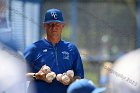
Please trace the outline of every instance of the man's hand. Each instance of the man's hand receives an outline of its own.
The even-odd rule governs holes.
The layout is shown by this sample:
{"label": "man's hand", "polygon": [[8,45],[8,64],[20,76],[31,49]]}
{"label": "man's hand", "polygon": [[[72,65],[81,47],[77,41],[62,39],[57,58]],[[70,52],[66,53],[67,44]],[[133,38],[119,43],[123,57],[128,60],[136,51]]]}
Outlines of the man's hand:
{"label": "man's hand", "polygon": [[71,83],[71,79],[66,75],[58,74],[56,78],[57,80],[58,81],[65,85],[69,85]]}
{"label": "man's hand", "polygon": [[74,76],[74,74],[73,70],[69,70],[65,73],[61,74],[57,74],[56,78],[57,80],[58,81],[65,85],[69,85],[70,84],[76,80],[78,80],[82,78],[79,76]]}
{"label": "man's hand", "polygon": [[54,78],[55,78],[56,74],[53,72],[51,72],[50,68],[48,66],[44,65],[43,65],[41,69],[35,74],[35,78],[39,80],[42,80],[48,83],[51,83]]}
{"label": "man's hand", "polygon": [[71,81],[70,77],[65,74],[65,75],[62,76],[62,80],[61,83],[63,83],[65,85],[69,85],[70,84],[72,80]]}
{"label": "man's hand", "polygon": [[57,80],[58,81],[65,85],[69,85],[73,80],[74,73],[73,70],[68,70],[67,72],[62,74],[58,74],[56,78]]}
{"label": "man's hand", "polygon": [[35,78],[38,80],[43,80],[43,81],[47,82],[46,77],[46,73],[45,73],[40,70],[39,71],[39,72],[35,74]]}

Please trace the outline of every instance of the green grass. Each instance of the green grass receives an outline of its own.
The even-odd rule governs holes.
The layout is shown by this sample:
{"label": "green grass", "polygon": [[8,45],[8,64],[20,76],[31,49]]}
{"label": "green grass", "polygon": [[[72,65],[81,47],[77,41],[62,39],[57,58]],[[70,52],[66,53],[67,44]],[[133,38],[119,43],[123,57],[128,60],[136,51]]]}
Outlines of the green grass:
{"label": "green grass", "polygon": [[85,72],[85,78],[93,81],[96,86],[100,85],[98,83],[98,76],[92,72],[86,71]]}
{"label": "green grass", "polygon": [[84,65],[85,78],[93,81],[96,86],[100,85],[99,84],[98,82],[99,80],[99,72],[98,71],[100,70],[97,70],[97,66],[94,65],[89,63],[90,62],[84,62],[83,66]]}

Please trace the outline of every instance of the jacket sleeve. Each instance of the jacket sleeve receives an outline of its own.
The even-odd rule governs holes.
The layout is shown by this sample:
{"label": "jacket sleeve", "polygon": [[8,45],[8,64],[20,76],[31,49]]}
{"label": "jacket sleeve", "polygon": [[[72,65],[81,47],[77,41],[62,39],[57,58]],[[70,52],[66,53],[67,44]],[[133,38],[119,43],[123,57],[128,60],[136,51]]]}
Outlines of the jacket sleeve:
{"label": "jacket sleeve", "polygon": [[75,45],[73,48],[74,61],[73,64],[73,71],[74,69],[75,76],[81,76],[79,77],[84,78],[84,73],[83,64],[78,50]]}
{"label": "jacket sleeve", "polygon": [[27,67],[27,70],[30,72],[34,72],[33,68],[34,70],[34,61],[36,56],[35,49],[35,45],[31,44],[33,45],[31,45],[25,49],[24,53],[24,57],[26,61],[28,69]]}

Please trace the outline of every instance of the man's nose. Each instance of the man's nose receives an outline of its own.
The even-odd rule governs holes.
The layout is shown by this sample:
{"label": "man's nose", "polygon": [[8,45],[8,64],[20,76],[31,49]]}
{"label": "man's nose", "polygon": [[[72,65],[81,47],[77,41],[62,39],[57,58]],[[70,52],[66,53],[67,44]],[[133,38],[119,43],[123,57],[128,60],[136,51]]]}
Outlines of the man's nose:
{"label": "man's nose", "polygon": [[54,25],[52,28],[54,30],[58,29],[56,28],[58,27]]}

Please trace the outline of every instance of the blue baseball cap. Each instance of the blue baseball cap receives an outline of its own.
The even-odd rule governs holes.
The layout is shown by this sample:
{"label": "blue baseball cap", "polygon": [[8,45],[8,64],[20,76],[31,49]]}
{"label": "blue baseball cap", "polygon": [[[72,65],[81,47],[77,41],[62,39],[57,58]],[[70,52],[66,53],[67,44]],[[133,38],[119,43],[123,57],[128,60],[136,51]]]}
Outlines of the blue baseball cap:
{"label": "blue baseball cap", "polygon": [[80,79],[82,80],[78,80],[71,84],[68,88],[67,93],[101,93],[105,91],[107,89],[105,87],[101,88],[96,88],[96,87],[91,80],[85,79]]}
{"label": "blue baseball cap", "polygon": [[57,9],[51,9],[47,10],[47,12],[45,13],[44,22],[42,23],[46,23],[57,22],[64,23],[64,21],[63,16],[61,11]]}

